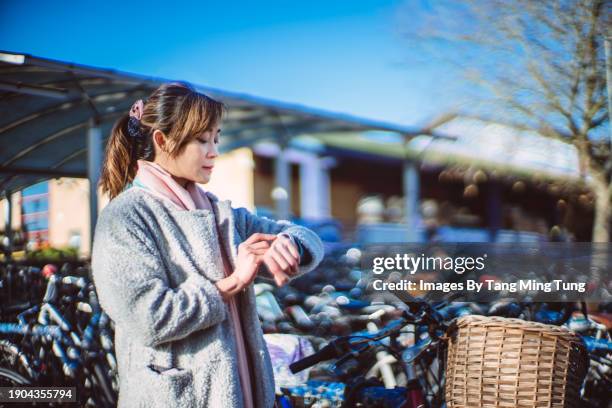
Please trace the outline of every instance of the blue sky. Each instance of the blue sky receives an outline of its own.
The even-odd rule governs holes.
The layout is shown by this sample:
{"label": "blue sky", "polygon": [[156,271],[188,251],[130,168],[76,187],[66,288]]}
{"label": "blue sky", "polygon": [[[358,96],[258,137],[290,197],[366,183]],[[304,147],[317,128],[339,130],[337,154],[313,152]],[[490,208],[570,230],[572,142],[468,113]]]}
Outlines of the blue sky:
{"label": "blue sky", "polygon": [[408,64],[411,46],[400,34],[402,24],[410,24],[410,9],[422,10],[424,0],[378,0],[330,1],[314,0],[302,3],[283,1],[248,2],[244,1],[224,2],[195,1],[191,2],[60,1],[46,2],[25,0],[0,2],[0,49],[136,73],[190,81],[202,85],[376,119],[417,126],[440,112],[456,107],[458,90],[449,79],[445,69],[432,63]]}

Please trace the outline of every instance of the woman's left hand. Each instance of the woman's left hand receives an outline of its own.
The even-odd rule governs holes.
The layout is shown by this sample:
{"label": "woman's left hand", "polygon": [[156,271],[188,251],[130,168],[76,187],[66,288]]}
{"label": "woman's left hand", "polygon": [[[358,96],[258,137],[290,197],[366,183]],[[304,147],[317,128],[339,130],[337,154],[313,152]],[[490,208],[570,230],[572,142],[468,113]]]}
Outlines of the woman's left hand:
{"label": "woman's left hand", "polygon": [[270,247],[263,256],[263,262],[274,277],[277,285],[282,286],[289,281],[289,277],[297,274],[300,261],[299,251],[293,241],[288,237],[286,235],[280,234],[272,243]]}

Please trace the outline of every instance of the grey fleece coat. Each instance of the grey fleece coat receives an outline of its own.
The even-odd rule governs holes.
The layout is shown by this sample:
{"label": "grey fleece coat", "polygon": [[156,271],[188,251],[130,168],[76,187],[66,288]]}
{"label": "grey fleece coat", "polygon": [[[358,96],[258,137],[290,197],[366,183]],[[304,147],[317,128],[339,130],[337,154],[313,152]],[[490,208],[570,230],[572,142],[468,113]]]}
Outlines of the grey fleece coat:
{"label": "grey fleece coat", "polygon": [[[96,230],[92,255],[93,278],[103,308],[115,323],[115,341],[120,383],[118,407],[214,407],[243,407],[243,399],[237,367],[235,342],[228,309],[215,285],[224,275],[215,218],[233,268],[239,244],[255,232],[275,234],[283,232],[297,238],[311,255],[312,261],[300,267],[300,274],[312,270],[321,260],[323,253],[321,241],[311,230],[285,222],[276,222],[253,215],[243,208],[233,209],[228,201],[220,201],[208,192],[214,213],[209,210],[184,211],[138,187],[132,187],[112,200],[100,215]],[[253,372],[254,401],[257,408],[271,407],[274,403],[274,381],[271,363],[256,310],[254,291],[252,285],[242,293],[240,313]]]}

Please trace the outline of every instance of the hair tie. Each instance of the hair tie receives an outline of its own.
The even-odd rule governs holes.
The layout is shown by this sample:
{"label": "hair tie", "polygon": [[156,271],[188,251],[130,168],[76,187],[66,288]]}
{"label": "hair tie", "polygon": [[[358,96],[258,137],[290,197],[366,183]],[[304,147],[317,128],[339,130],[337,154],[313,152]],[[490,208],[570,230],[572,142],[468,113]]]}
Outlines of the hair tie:
{"label": "hair tie", "polygon": [[142,99],[138,99],[132,106],[129,113],[129,117],[128,124],[127,128],[129,136],[133,138],[143,138],[140,130],[140,121],[142,117],[144,108],[144,103]]}
{"label": "hair tie", "polygon": [[142,99],[139,99],[133,104],[130,110],[129,116],[134,118],[139,121],[141,120],[143,113],[144,107],[144,103]]}

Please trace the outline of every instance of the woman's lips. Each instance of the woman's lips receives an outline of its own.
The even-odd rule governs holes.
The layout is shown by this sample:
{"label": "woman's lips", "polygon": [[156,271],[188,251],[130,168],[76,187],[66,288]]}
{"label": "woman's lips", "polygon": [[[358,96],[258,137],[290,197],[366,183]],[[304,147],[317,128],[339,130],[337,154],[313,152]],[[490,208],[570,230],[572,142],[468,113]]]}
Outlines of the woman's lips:
{"label": "woman's lips", "polygon": [[212,171],[214,166],[202,166],[202,168],[208,171]]}

